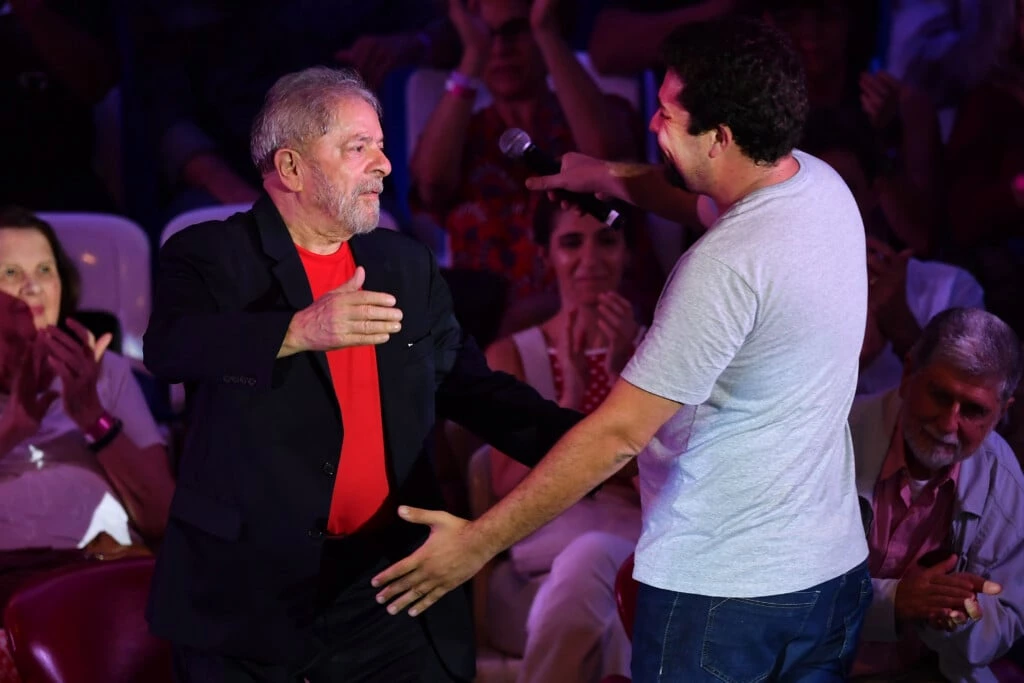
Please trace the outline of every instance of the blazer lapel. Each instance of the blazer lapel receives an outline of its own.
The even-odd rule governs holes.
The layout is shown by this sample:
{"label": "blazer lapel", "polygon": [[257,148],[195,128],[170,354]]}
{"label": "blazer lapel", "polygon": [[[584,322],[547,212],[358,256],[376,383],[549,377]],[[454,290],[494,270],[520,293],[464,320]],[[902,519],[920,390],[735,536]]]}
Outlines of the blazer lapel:
{"label": "blazer lapel", "polygon": [[[271,269],[289,305],[297,311],[306,308],[313,302],[312,293],[306,273],[288,230],[275,206],[267,195],[263,195],[256,203],[253,208],[264,253],[276,262]],[[317,366],[333,397],[334,391],[325,352],[311,352]]]}
{"label": "blazer lapel", "polygon": [[[366,277],[363,287],[364,291],[385,292],[397,296],[398,281],[390,255],[382,248],[380,241],[364,235],[356,235],[349,241],[355,264],[365,269]],[[375,347],[382,392],[384,390],[386,370],[392,368],[397,354],[400,350],[393,335],[389,342]]]}

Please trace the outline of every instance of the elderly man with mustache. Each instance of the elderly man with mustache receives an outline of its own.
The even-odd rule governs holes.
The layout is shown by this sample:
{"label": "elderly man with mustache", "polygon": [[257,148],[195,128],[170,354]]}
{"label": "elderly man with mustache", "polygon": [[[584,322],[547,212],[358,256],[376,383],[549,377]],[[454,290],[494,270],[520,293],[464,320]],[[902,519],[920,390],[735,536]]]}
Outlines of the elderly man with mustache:
{"label": "elderly man with mustache", "polygon": [[857,482],[869,544],[869,567],[875,594],[867,615],[853,672],[854,678],[875,681],[995,681],[987,665],[1004,654],[1024,632],[1024,477],[1011,449],[993,430],[1013,401],[1012,395],[1022,374],[1021,344],[1014,332],[1000,319],[980,309],[953,308],[936,315],[908,354],[900,389],[855,405],[850,420],[856,458]]}

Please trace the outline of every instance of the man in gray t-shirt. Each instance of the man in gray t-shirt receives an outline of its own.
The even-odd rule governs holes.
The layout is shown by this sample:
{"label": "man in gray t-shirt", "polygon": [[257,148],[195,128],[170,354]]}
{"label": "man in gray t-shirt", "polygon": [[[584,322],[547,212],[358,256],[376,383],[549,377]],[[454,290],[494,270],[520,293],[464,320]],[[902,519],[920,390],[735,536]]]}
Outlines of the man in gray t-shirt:
{"label": "man in gray t-shirt", "polygon": [[709,196],[722,210],[719,220],[679,261],[663,293],[650,330],[603,405],[568,433],[515,491],[472,524],[439,512],[399,509],[404,519],[433,526],[425,546],[373,579],[390,611],[418,614],[503,549],[554,516],[639,454],[644,529],[636,551],[635,576],[639,583],[632,669],[634,682],[722,680],[844,680],[872,590],[864,562],[867,552],[855,487],[852,446],[846,420],[856,387],[858,358],[865,327],[867,292],[864,231],[854,199],[839,176],[820,160],[793,149],[808,109],[801,65],[790,44],[777,31],[760,22],[734,19],[678,29],[665,44],[666,74],[651,127],[668,162],[662,167],[605,162],[574,154],[565,156],[559,176],[531,180],[531,187],[613,195],[676,220],[695,210],[695,192]]}

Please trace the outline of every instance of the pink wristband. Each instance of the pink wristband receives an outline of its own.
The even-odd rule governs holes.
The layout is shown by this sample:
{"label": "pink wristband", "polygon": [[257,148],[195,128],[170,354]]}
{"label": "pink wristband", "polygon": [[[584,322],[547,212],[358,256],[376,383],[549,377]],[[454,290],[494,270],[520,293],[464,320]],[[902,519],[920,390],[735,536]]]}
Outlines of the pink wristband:
{"label": "pink wristband", "polygon": [[449,79],[445,85],[445,91],[458,97],[472,101],[476,99],[477,91],[475,88],[468,87]]}
{"label": "pink wristband", "polygon": [[88,444],[93,444],[103,439],[114,427],[118,420],[107,412],[104,412],[97,420],[94,424],[84,431],[85,438]]}

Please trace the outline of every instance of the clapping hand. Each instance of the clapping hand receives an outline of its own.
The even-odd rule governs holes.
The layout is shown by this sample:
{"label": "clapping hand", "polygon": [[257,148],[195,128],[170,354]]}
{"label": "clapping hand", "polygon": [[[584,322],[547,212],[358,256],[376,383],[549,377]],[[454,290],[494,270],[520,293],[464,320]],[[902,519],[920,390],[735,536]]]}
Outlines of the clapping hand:
{"label": "clapping hand", "polygon": [[477,76],[482,69],[489,56],[492,39],[491,32],[476,12],[476,3],[467,4],[467,0],[449,0],[449,18],[456,30],[463,45],[463,55],[459,70],[468,76]]}
{"label": "clapping hand", "polygon": [[966,622],[967,618],[980,619],[982,615],[977,599],[978,592],[992,596],[1001,592],[1001,586],[976,575],[963,572],[950,574],[956,565],[957,555],[952,555],[941,563],[917,573],[906,576],[900,580],[895,596],[895,613],[898,621],[923,622],[935,628],[950,630]]}
{"label": "clapping hand", "polygon": [[46,363],[46,351],[40,343],[35,328],[31,311],[27,304],[19,298],[0,292],[0,381],[0,390],[9,393],[10,398],[0,417],[0,442],[7,447],[13,446],[36,433],[43,418],[58,394],[49,389],[54,376]]}
{"label": "clapping hand", "polygon": [[880,71],[875,74],[862,73],[859,81],[861,105],[873,127],[879,130],[887,128],[895,119],[899,112],[902,83],[887,72]]}
{"label": "clapping hand", "polygon": [[50,389],[54,375],[47,365],[46,350],[40,339],[36,337],[22,356],[13,375],[10,398],[0,418],[0,441],[10,445],[16,444],[36,434],[44,417],[50,406],[59,396],[58,392]]}
{"label": "clapping hand", "polygon": [[608,291],[600,294],[598,298],[598,313],[597,326],[608,343],[608,352],[606,360],[606,370],[611,378],[617,377],[634,352],[634,346],[639,330],[631,303],[616,291]]}
{"label": "clapping hand", "polygon": [[559,19],[557,11],[559,0],[533,0],[531,7],[529,16],[531,28],[536,32],[560,32]]}
{"label": "clapping hand", "polygon": [[555,352],[562,371],[562,393],[559,399],[560,405],[578,410],[582,408],[589,373],[585,349],[588,327],[592,324],[593,312],[586,309],[575,309],[567,311],[564,317],[565,324],[555,345]]}
{"label": "clapping hand", "polygon": [[337,51],[334,56],[336,61],[353,66],[363,77],[368,85],[374,89],[379,89],[390,72],[399,67],[417,62],[426,50],[425,46],[415,34],[395,34],[393,35],[367,35],[359,37],[350,47]]}
{"label": "clapping hand", "polygon": [[906,307],[906,284],[908,264],[913,252],[908,249],[897,252],[882,241],[872,237],[867,237],[868,252],[867,263],[869,288],[868,293],[869,308],[876,314],[883,329],[885,328],[885,322],[895,314],[894,308]]}
{"label": "clapping hand", "polygon": [[40,331],[39,338],[48,355],[48,364],[62,381],[62,399],[65,412],[82,430],[90,429],[102,415],[104,410],[97,393],[97,384],[99,377],[99,363],[113,337],[108,333],[103,335],[97,340],[91,332],[80,323],[70,318],[66,320],[69,333],[53,326]]}

